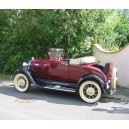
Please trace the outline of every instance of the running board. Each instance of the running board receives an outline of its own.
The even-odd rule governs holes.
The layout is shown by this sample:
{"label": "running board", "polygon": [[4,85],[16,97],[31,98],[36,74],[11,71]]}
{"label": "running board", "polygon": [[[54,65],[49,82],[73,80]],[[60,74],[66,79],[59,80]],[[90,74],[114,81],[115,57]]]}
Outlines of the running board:
{"label": "running board", "polygon": [[77,90],[73,88],[62,87],[57,85],[55,86],[51,85],[48,85],[43,87],[45,89],[49,89],[61,91],[74,92]]}

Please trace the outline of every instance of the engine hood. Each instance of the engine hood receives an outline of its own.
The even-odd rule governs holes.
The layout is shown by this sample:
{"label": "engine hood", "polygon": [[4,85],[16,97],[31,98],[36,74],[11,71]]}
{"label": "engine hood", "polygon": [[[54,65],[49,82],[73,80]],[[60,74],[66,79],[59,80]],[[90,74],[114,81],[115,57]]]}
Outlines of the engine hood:
{"label": "engine hood", "polygon": [[40,66],[48,65],[49,64],[49,60],[31,60],[30,63],[30,68],[35,67],[39,67],[37,66],[41,67]]}
{"label": "engine hood", "polygon": [[31,63],[32,64],[36,64],[47,63],[50,61],[48,60],[31,60],[30,64]]}

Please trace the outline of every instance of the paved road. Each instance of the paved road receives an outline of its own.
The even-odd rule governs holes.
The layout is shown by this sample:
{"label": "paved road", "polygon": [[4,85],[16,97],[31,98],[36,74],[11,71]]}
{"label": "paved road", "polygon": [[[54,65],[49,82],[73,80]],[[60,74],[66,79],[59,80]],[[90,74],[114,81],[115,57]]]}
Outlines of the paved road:
{"label": "paved road", "polygon": [[38,88],[31,88],[31,91],[28,93],[20,93],[16,91],[14,87],[12,82],[4,81],[0,80],[0,119],[50,119],[55,120],[64,119],[62,120],[69,119],[67,120],[74,119],[78,120],[81,119],[85,120],[88,119],[92,120],[95,119],[104,120],[104,119],[108,120],[113,119],[121,119],[121,120],[125,119],[129,119],[129,101],[128,99],[124,100],[117,99],[113,99],[105,97],[99,102],[96,104],[88,104],[80,100],[80,98],[76,94],[64,92],[59,92],[55,91],[45,90]]}

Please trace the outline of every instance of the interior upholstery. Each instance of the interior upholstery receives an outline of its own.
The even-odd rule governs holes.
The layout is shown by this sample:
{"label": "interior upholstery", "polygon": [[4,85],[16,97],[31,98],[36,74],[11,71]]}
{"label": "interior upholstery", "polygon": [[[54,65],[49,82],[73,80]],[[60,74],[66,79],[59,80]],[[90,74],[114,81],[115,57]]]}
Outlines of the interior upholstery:
{"label": "interior upholstery", "polygon": [[74,59],[70,59],[70,64],[74,65],[85,64],[90,63],[94,63],[95,61],[95,57],[93,56],[86,56],[88,57],[83,57]]}

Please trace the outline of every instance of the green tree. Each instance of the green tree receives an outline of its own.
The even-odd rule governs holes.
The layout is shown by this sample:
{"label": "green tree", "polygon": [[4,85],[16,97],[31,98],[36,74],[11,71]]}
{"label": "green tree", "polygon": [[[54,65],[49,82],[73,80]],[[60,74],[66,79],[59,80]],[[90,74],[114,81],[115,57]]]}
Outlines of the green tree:
{"label": "green tree", "polygon": [[92,55],[92,44],[97,43],[103,47],[108,50],[117,50],[127,44],[129,40],[129,25],[128,14],[129,14],[128,10],[88,10],[90,9],[84,10],[60,10],[0,10],[0,32],[1,30],[0,37],[0,73],[12,73],[19,65],[23,61],[29,60],[33,56],[39,59],[49,58],[47,53],[50,48],[65,48],[65,57],[69,58],[73,58],[83,56]]}

